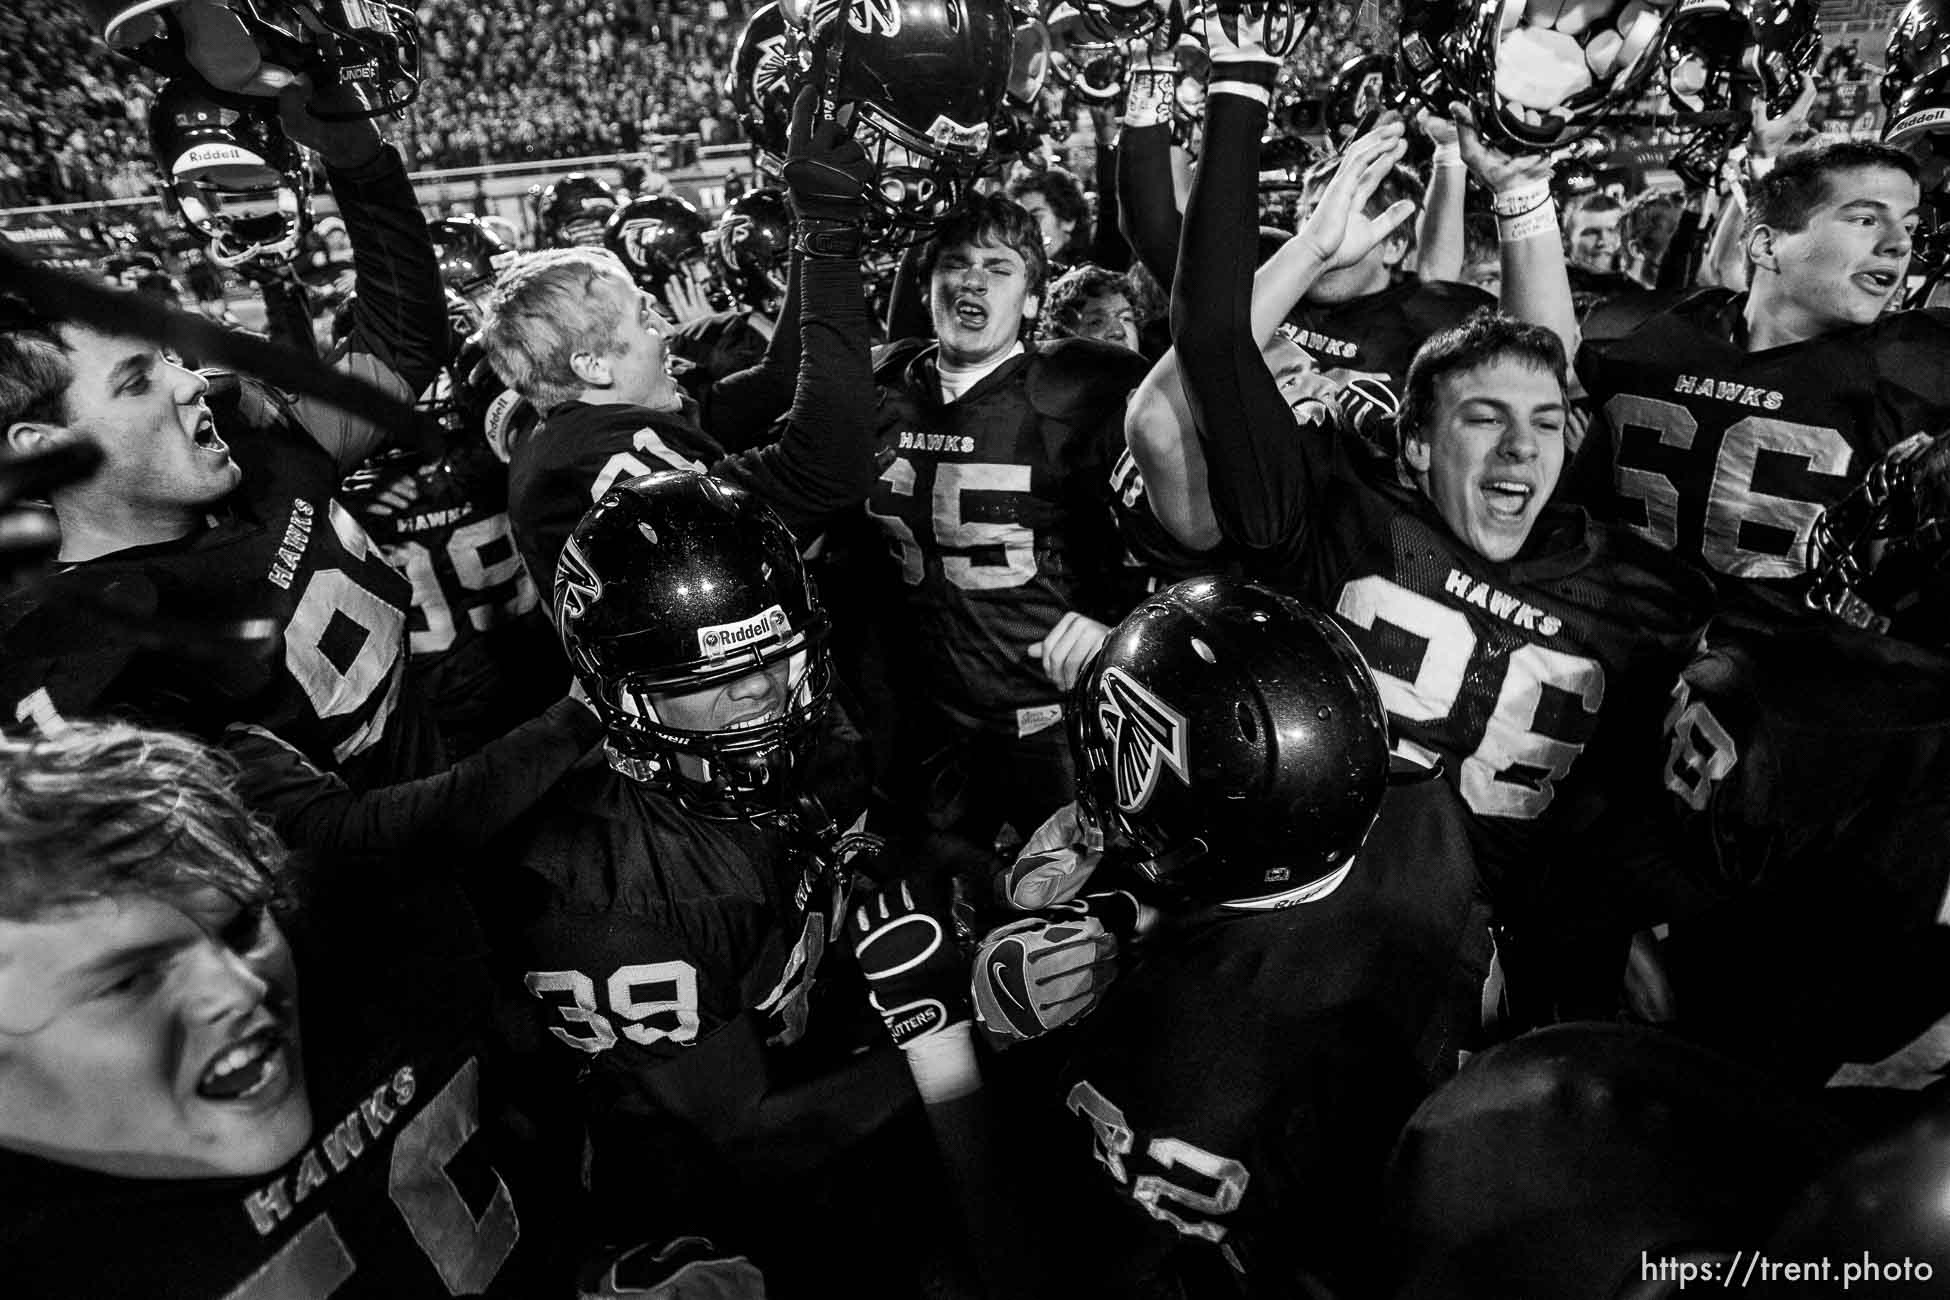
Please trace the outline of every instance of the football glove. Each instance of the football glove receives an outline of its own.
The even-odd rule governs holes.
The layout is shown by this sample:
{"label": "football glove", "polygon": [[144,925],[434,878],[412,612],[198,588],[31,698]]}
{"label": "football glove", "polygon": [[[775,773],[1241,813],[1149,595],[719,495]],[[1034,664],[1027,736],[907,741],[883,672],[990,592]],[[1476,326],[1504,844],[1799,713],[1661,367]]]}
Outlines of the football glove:
{"label": "football glove", "polygon": [[1037,911],[1069,901],[1081,892],[1103,858],[1103,834],[1083,817],[1074,801],[1058,809],[1031,836],[1001,879],[1001,891],[1008,906],[1020,911]]}
{"label": "football glove", "polygon": [[971,989],[976,1019],[997,1047],[1033,1039],[1082,1017],[1095,1007],[1116,976],[1119,945],[1135,935],[1140,909],[1132,895],[1118,891],[1085,896],[1040,915],[1000,926],[983,941],[975,959]]}
{"label": "football glove", "polygon": [[908,1051],[957,1024],[970,1020],[967,964],[951,940],[947,923],[916,904],[908,882],[889,883],[853,909],[848,925],[848,937],[869,987],[869,1000],[880,1015],[896,1045]]}
{"label": "football glove", "polygon": [[809,84],[801,89],[795,102],[787,155],[780,173],[788,188],[792,207],[800,221],[863,222],[867,211],[867,188],[874,180],[874,169],[863,148],[840,122],[828,119],[812,125],[820,103],[817,88]]}

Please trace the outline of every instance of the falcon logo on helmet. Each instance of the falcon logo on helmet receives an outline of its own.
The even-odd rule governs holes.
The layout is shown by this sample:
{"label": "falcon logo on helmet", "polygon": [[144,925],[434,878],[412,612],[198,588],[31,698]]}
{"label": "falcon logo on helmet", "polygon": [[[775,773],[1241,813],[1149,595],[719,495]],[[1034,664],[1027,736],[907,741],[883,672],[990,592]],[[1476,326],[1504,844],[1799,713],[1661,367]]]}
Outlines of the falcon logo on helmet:
{"label": "falcon logo on helmet", "polygon": [[[554,590],[555,622],[559,638],[573,660],[577,657],[577,641],[570,633],[585,613],[601,595],[602,582],[584,556],[575,539],[571,537],[564,545],[559,556]],[[575,666],[579,672],[593,671],[593,666],[587,667],[579,663]]]}
{"label": "falcon logo on helmet", "polygon": [[898,36],[902,28],[902,21],[899,7],[895,0],[852,0],[848,12],[848,25],[862,34],[875,35],[890,39]]}
{"label": "falcon logo on helmet", "polygon": [[1110,740],[1117,807],[1127,812],[1140,812],[1152,799],[1160,776],[1167,767],[1190,784],[1185,717],[1121,670],[1112,667],[1103,675],[1103,697],[1098,706],[1100,724]]}

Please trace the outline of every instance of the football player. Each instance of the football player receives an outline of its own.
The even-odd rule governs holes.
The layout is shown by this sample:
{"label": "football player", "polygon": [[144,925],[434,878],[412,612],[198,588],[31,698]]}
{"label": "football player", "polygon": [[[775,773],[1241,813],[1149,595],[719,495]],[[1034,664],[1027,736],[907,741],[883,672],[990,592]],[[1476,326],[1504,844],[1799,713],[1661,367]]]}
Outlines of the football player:
{"label": "football player", "polygon": [[1950,332],[1936,313],[1890,311],[1902,293],[1920,206],[1915,163],[1907,154],[1878,144],[1848,140],[1788,154],[1750,186],[1746,244],[1750,289],[1701,291],[1621,338],[1590,342],[1577,353],[1577,370],[1592,405],[1592,432],[1566,485],[1570,494],[1659,547],[1704,564],[1719,580],[1780,586],[1792,597],[1806,587],[1807,543],[1817,516],[1842,497],[1879,456],[1911,433],[1940,429],[1950,410]]}
{"label": "football player", "polygon": [[1064,1195],[1071,1259],[1088,1262],[1087,1290],[1096,1295],[1365,1294],[1377,1240],[1380,1176],[1396,1131],[1425,1092],[1452,1073],[1475,1020],[1479,985],[1461,972],[1488,955],[1454,791],[1437,779],[1390,785],[1388,723],[1374,677],[1345,633],[1330,617],[1265,588],[1229,579],[1193,579],[1146,599],[1114,632],[1077,687],[1072,725],[1081,815],[1165,914],[1088,1019],[1079,1023],[1061,1087],[1073,1133],[1088,1125],[1096,1159],[1073,1167],[1098,1190]]}
{"label": "football player", "polygon": [[711,384],[760,362],[779,324],[787,291],[794,228],[788,196],[781,189],[762,188],[750,191],[730,203],[704,238],[714,273],[734,298],[732,308],[680,326],[669,340],[672,368],[693,400],[706,401]]}
{"label": "football player", "polygon": [[557,1256],[570,1222],[565,1199],[537,1180],[548,1175],[495,1119],[481,1053],[488,990],[478,942],[453,883],[423,872],[375,891],[365,873],[321,873],[293,895],[284,845],[244,807],[222,757],[173,733],[78,721],[56,738],[0,741],[0,1198],[9,1228],[0,1237],[0,1267],[13,1294],[71,1300],[112,1295],[416,1297],[552,1295],[569,1269]]}
{"label": "football player", "polygon": [[1192,464],[1207,475],[1209,505],[1220,533],[1243,552],[1248,571],[1334,611],[1371,664],[1400,749],[1441,760],[1468,809],[1492,896],[1513,913],[1549,842],[1585,815],[1585,799],[1560,800],[1571,789],[1594,795],[1599,781],[1578,765],[1606,709],[1631,716],[1639,698],[1661,699],[1706,599],[1655,551],[1592,525],[1582,512],[1548,504],[1564,459],[1568,409],[1562,353],[1549,331],[1488,314],[1429,339],[1411,363],[1399,422],[1401,458],[1392,464],[1353,451],[1323,402],[1291,408],[1259,354],[1285,309],[1321,271],[1361,263],[1413,207],[1405,199],[1371,219],[1367,200],[1403,150],[1401,124],[1386,123],[1353,143],[1303,229],[1268,268],[1287,295],[1252,294],[1253,156],[1274,64],[1244,19],[1238,46],[1216,18],[1206,35],[1227,53],[1208,102],[1207,133],[1173,307],[1174,338],[1198,436],[1134,437],[1133,449],[1149,485],[1183,483]]}
{"label": "football player", "polygon": [[830,818],[850,819],[861,803],[854,734],[832,708],[827,618],[786,524],[751,491],[698,473],[664,471],[618,483],[585,516],[564,546],[556,587],[556,622],[570,661],[608,729],[604,749],[589,755],[508,838],[509,870],[496,874],[503,953],[554,1068],[577,1081],[591,1127],[593,1190],[615,1224],[639,1217],[646,1202],[669,1207],[671,1225],[719,1235],[729,1223],[762,1255],[797,1218],[772,1197],[878,1127],[912,1094],[898,1054],[887,1050],[848,1060],[838,1075],[809,1078],[807,1030],[824,952],[839,920],[845,885]]}
{"label": "football player", "polygon": [[346,481],[343,496],[389,559],[413,584],[409,626],[409,687],[426,699],[449,757],[469,755],[560,697],[565,681],[548,618],[514,543],[507,507],[507,470],[487,444],[484,425],[490,402],[472,389],[476,367],[487,370],[478,340],[471,338],[480,323],[474,304],[491,294],[497,268],[517,256],[474,218],[446,218],[429,223],[448,293],[450,356],[417,404],[440,427],[444,444],[436,454],[385,452]]}
{"label": "football player", "polygon": [[1124,607],[1122,548],[1110,513],[1109,462],[1116,454],[1123,401],[1143,375],[1144,359],[1120,346],[1076,337],[1045,344],[1023,341],[1025,323],[1040,312],[1046,266],[1041,235],[1026,210],[1004,196],[974,196],[939,226],[922,253],[934,338],[900,340],[877,357],[881,476],[868,507],[898,565],[886,639],[889,669],[902,709],[895,767],[929,786],[912,796],[917,806],[934,807],[946,829],[985,856],[1005,822],[1025,837],[1070,797],[1070,764],[1061,728],[1064,695]]}
{"label": "football player", "polygon": [[[421,771],[427,733],[401,695],[409,588],[335,495],[342,476],[374,451],[390,431],[309,398],[288,400],[252,381],[185,370],[154,343],[51,319],[18,304],[0,324],[0,424],[10,448],[24,453],[79,438],[105,453],[97,473],[51,494],[62,535],[59,572],[9,609],[4,703],[8,720],[52,727],[68,714],[137,706],[208,737],[237,721],[268,730],[360,787]],[[310,114],[303,86],[283,92],[286,130],[321,152],[355,247],[362,285],[351,337],[336,365],[404,399],[426,388],[437,370],[447,335],[442,295],[424,225],[399,157],[367,120],[329,121]],[[273,620],[281,643],[272,654],[240,654],[223,672],[161,649],[138,660],[126,637],[76,620],[108,588],[119,609],[217,624]]]}
{"label": "football player", "polygon": [[[711,471],[760,491],[809,542],[833,513],[865,499],[873,482],[866,311],[859,266],[864,178],[871,170],[859,145],[834,121],[812,128],[818,97],[810,86],[795,105],[792,152],[785,172],[801,222],[795,277],[804,296],[803,310],[792,295],[763,365],[711,386],[711,404],[701,409],[690,401],[665,365],[670,325],[613,254],[575,248],[533,254],[514,265],[498,287],[481,337],[495,370],[542,415],[543,424],[514,448],[509,467],[509,509],[522,559],[538,582],[552,582],[560,547],[584,512],[616,482],[663,468]],[[790,405],[782,437],[726,456],[710,431],[766,425]]]}
{"label": "football player", "polygon": [[[78,716],[113,715],[160,721],[224,745],[242,765],[247,799],[270,814],[289,843],[326,854],[438,843],[449,849],[474,846],[528,805],[597,737],[596,723],[582,703],[562,699],[465,763],[442,771],[439,740],[419,721],[418,696],[405,689],[409,589],[336,494],[344,470],[379,446],[385,429],[308,397],[287,398],[250,379],[188,371],[151,342],[51,318],[16,298],[0,326],[0,421],[14,450],[33,453],[80,444],[100,452],[94,471],[48,490],[61,536],[55,572],[13,593],[1,615],[0,687],[10,720],[53,733]],[[399,396],[425,385],[440,357],[446,326],[431,250],[399,158],[367,121],[331,122],[309,116],[299,88],[284,103],[294,130],[317,133],[369,286],[355,310],[353,338],[339,366]]]}

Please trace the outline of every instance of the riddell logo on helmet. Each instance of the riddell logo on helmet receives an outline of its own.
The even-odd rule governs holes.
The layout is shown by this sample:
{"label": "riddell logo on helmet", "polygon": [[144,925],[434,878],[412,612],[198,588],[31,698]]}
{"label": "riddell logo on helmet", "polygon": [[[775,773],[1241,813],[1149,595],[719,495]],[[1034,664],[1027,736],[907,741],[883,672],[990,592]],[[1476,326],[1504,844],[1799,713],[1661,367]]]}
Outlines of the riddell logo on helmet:
{"label": "riddell logo on helmet", "polygon": [[177,158],[173,168],[174,174],[179,175],[216,166],[239,165],[266,166],[264,159],[250,151],[235,145],[210,142],[193,146]]}
{"label": "riddell logo on helmet", "polygon": [[781,606],[774,605],[753,618],[745,621],[709,626],[698,629],[697,634],[700,653],[706,657],[720,657],[755,642],[773,636],[789,627],[789,619]]}

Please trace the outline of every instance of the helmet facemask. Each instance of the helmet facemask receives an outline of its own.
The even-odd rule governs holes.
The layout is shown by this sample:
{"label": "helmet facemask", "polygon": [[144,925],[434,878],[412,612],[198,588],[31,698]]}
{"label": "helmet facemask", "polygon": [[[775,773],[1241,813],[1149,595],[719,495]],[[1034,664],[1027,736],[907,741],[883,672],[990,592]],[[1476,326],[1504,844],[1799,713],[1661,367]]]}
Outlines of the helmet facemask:
{"label": "helmet facemask", "polygon": [[[793,774],[804,765],[829,704],[832,681],[823,625],[761,648],[741,650],[712,667],[674,674],[668,671],[585,677],[584,686],[605,721],[610,766],[631,779],[665,789],[691,812],[715,819],[739,820],[783,811],[791,803]],[[664,697],[724,687],[742,677],[780,665],[784,667],[783,699],[769,718],[753,725],[697,730],[677,726],[663,717],[671,711]]]}

